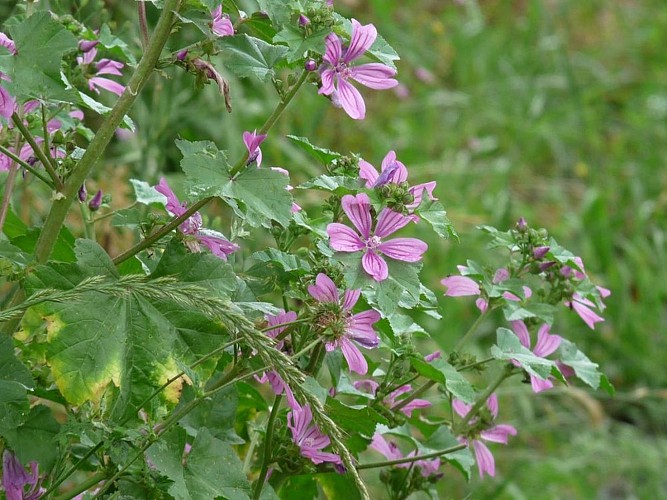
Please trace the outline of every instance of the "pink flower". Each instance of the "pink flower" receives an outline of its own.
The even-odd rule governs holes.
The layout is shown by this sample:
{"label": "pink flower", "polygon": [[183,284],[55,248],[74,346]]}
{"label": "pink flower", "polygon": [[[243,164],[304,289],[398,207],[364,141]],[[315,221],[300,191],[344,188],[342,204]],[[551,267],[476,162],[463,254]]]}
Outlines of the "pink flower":
{"label": "pink flower", "polygon": [[[506,424],[500,424],[479,433],[479,439],[472,439],[472,445],[481,478],[486,473],[491,476],[495,476],[495,461],[493,456],[488,448],[481,440],[507,444],[509,435],[517,435],[517,430],[513,426]],[[459,416],[464,417],[468,414],[472,406],[454,398],[453,405],[453,409]],[[498,405],[497,396],[494,394],[487,400],[486,405],[494,420],[498,413]],[[470,445],[470,439],[462,437],[458,439],[463,443]],[[472,424],[476,422],[478,418],[473,418],[470,423]]]}
{"label": "pink flower", "polygon": [[[398,397],[413,390],[412,387],[409,383],[398,388],[385,397],[383,401],[390,409],[392,409],[400,404],[402,400],[397,400]],[[407,417],[411,417],[412,413],[415,409],[427,408],[432,406],[432,402],[422,399],[414,399],[401,408],[400,409]],[[354,387],[359,390],[364,390],[369,393],[375,395],[380,384],[370,379],[365,380],[358,380],[353,383]]]}
{"label": "pink flower", "polygon": [[[407,182],[408,172],[404,164],[396,159],[396,155],[394,151],[389,151],[382,161],[381,168],[381,173],[378,174],[377,170],[371,164],[364,160],[359,161],[360,170],[359,174],[360,178],[366,180],[365,188],[374,188],[384,185],[388,183],[399,184]],[[436,181],[429,182],[409,187],[409,193],[413,195],[414,201],[410,204],[405,206],[412,211],[420,205],[425,191],[430,200],[438,200],[433,195],[433,191],[436,186]]]}
{"label": "pink flower", "polygon": [[[194,237],[192,239],[186,240],[186,244],[191,251],[196,252],[200,252],[200,244],[208,248],[216,256],[227,261],[227,256],[239,249],[239,246],[226,240],[217,232],[201,228],[202,220],[200,213],[196,212],[182,223],[178,229],[185,235]],[[166,179],[162,177],[155,190],[167,197],[166,209],[173,215],[177,217],[183,215],[186,211],[186,204],[180,202],[167,183]]]}
{"label": "pink flower", "polygon": [[[125,64],[105,58],[95,63],[95,71],[94,75],[88,79],[89,89],[99,94],[101,88],[111,92],[119,96],[123,93],[125,87],[117,82],[104,77],[96,76],[106,74],[118,76],[122,76],[121,70]],[[77,62],[81,65],[91,65],[97,54],[97,49],[93,46],[81,56],[77,56]]]}
{"label": "pink flower", "polygon": [[320,70],[322,83],[319,94],[331,95],[333,104],[342,107],[349,116],[354,119],[365,119],[365,103],[359,91],[348,82],[349,78],[373,89],[387,89],[397,86],[398,82],[392,78],[397,72],[390,67],[379,63],[370,63],[357,66],[350,66],[351,62],[359,58],[371,47],[377,36],[377,29],[371,24],[363,26],[356,20],[352,19],[352,30],[350,42],[347,47],[343,47],[340,39],[336,34],[332,33],[327,36],[325,42],[325,54],[323,58],[323,64]]}
{"label": "pink flower", "polygon": [[449,276],[441,280],[441,284],[447,288],[445,295],[446,296],[456,297],[461,296],[480,295],[481,291],[477,282],[470,278],[463,276]]}
{"label": "pink flower", "polygon": [[[28,473],[16,457],[6,449],[3,453],[2,484],[7,500],[38,500],[46,490],[40,486],[39,469],[38,463],[34,461],[30,463],[30,467],[31,473]],[[29,486],[27,492],[24,486]]]}
{"label": "pink flower", "polygon": [[[295,400],[292,392],[289,386],[280,376],[276,371],[270,370],[260,377],[256,377],[257,381],[261,383],[269,382],[273,391],[276,395],[285,394],[287,398],[289,406],[294,408]],[[267,321],[269,326],[279,325],[292,322],[297,319],[297,314],[292,311],[287,312],[283,311],[277,315],[264,315]],[[288,326],[281,326],[265,332],[270,338],[275,338],[281,334]],[[275,346],[276,349],[283,350],[284,346],[284,340],[280,340]]]}
{"label": "pink flower", "polygon": [[[390,461],[402,459],[403,455],[394,441],[387,441],[381,433],[376,432],[369,447],[380,453]],[[441,463],[439,458],[427,460],[418,460],[413,463],[420,468],[421,476],[426,477],[440,475],[439,470]],[[403,468],[411,468],[411,462],[405,462],[407,463],[397,464],[396,467]],[[413,457],[417,455],[416,450],[409,453],[406,457]]]}
{"label": "pink flower", "polygon": [[[537,336],[537,343],[532,351],[536,356],[544,358],[556,351],[561,343],[562,337],[550,334],[550,326],[545,323],[539,328]],[[511,322],[513,331],[519,339],[522,345],[528,349],[531,349],[531,340],[529,332],[524,322],[519,320]],[[549,378],[542,379],[530,373],[531,386],[534,392],[538,393],[553,387],[553,383]],[[520,367],[521,363],[513,359],[513,364]]]}
{"label": "pink flower", "polygon": [[407,262],[418,262],[428,247],[423,241],[413,238],[397,238],[383,242],[382,239],[400,229],[409,223],[413,219],[385,207],[378,216],[375,230],[371,231],[372,224],[370,200],[366,194],[361,193],[355,196],[345,195],[342,199],[342,208],[360,234],[340,223],[332,223],[327,226],[327,232],[330,237],[330,245],[334,250],[344,252],[352,252],[363,251],[362,264],[365,271],[376,281],[382,281],[388,277],[388,267],[386,262],[379,254],[383,254],[390,258]]}
{"label": "pink flower", "polygon": [[307,403],[304,407],[300,407],[297,403],[293,409],[288,414],[287,421],[287,425],[291,432],[293,441],[300,449],[301,455],[310,459],[313,463],[318,464],[325,462],[330,462],[336,464],[341,464],[342,462],[339,456],[335,454],[320,451],[331,444],[328,436],[324,435],[312,421],[312,412],[310,407]]}
{"label": "pink flower", "polygon": [[247,165],[250,165],[256,161],[257,167],[261,167],[262,157],[262,152],[259,146],[266,139],[267,135],[263,134],[257,134],[255,129],[252,133],[247,131],[243,132],[243,140],[248,152],[248,156]]}
{"label": "pink flower", "polygon": [[572,300],[564,302],[566,306],[574,310],[591,329],[595,329],[595,323],[604,321],[604,319],[593,311],[590,307],[595,307],[594,303],[580,295],[579,293],[575,292],[572,296]]}
{"label": "pink flower", "polygon": [[227,15],[223,15],[222,10],[222,4],[212,11],[211,12],[212,21],[210,25],[212,33],[219,37],[230,36],[234,35],[234,28],[232,23]]}
{"label": "pink flower", "polygon": [[338,290],[335,284],[327,275],[320,273],[316,278],[316,284],[308,287],[309,294],[318,301],[324,304],[334,304],[338,310],[333,312],[325,311],[321,318],[322,326],[329,328],[333,337],[325,343],[325,348],[329,353],[339,346],[347,362],[350,370],[363,375],[368,372],[368,364],[356,344],[368,349],[376,348],[379,343],[379,339],[373,328],[373,324],[380,320],[380,314],[372,309],[352,315],[352,309],[360,297],[361,290],[346,290],[341,301]]}

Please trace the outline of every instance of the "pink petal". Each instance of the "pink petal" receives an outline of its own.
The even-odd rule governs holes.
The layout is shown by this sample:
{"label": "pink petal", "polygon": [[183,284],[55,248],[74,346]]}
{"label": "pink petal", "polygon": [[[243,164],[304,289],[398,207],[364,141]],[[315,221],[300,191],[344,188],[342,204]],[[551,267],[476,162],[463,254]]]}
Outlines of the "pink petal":
{"label": "pink petal", "polygon": [[550,334],[550,326],[547,324],[543,324],[538,331],[537,341],[533,351],[536,356],[545,357],[557,350],[563,338],[558,335],[554,335]]}
{"label": "pink petal", "polygon": [[421,399],[415,399],[403,407],[399,410],[407,416],[411,418],[412,412],[416,409],[421,409],[431,407],[432,403],[429,401]]}
{"label": "pink petal", "polygon": [[388,66],[378,63],[369,63],[350,68],[350,78],[371,89],[382,90],[392,88],[398,86],[398,81],[392,78],[397,72]]}
{"label": "pink petal", "polygon": [[324,273],[319,273],[316,278],[316,285],[310,285],[308,288],[309,293],[312,297],[321,302],[330,302],[337,303],[339,300],[338,290],[334,282]]}
{"label": "pink petal", "polygon": [[611,295],[611,291],[608,289],[601,286],[596,286],[597,289],[599,293],[602,298],[605,298]]}
{"label": "pink petal", "polygon": [[100,77],[94,77],[89,80],[89,88],[99,93],[98,87],[109,91],[119,96],[125,91],[125,87],[117,82],[106,78]]}
{"label": "pink petal", "polygon": [[326,69],[321,70],[321,77],[322,85],[318,92],[319,94],[326,95],[331,95],[335,90],[334,81],[336,74],[335,70],[328,68],[324,68]]}
{"label": "pink petal", "polygon": [[420,260],[423,254],[428,248],[427,244],[420,240],[413,238],[397,238],[382,243],[376,248],[389,257],[406,262],[416,262]]}
{"label": "pink petal", "polygon": [[357,302],[360,296],[361,290],[357,288],[357,290],[345,290],[342,306],[344,310],[349,311],[352,309]]}
{"label": "pink petal", "polygon": [[482,298],[478,298],[475,302],[476,307],[481,311],[479,312],[485,313],[488,308],[488,301]]}
{"label": "pink petal", "polygon": [[500,443],[507,444],[509,435],[517,435],[517,430],[513,426],[506,424],[499,424],[492,428],[481,432],[481,437],[487,441]]}
{"label": "pink petal", "polygon": [[340,78],[338,81],[338,86],[337,90],[338,94],[338,100],[340,105],[349,116],[353,119],[360,120],[365,118],[366,107],[362,96],[359,91],[344,79]]}
{"label": "pink petal", "polygon": [[109,74],[118,76],[122,76],[121,70],[125,64],[105,58],[97,62],[96,65],[97,74]]}
{"label": "pink petal", "polygon": [[453,400],[452,406],[454,410],[459,416],[464,417],[468,414],[472,407],[472,405],[469,405],[460,400],[456,399]]}
{"label": "pink petal", "polygon": [[368,162],[364,160],[360,160],[359,163],[360,170],[359,171],[359,178],[366,180],[365,188],[371,188],[376,181],[379,175],[376,169]]}
{"label": "pink petal", "polygon": [[379,339],[372,325],[381,319],[380,314],[373,310],[369,310],[357,314],[351,317],[346,332],[350,337],[364,347],[369,349],[376,348],[379,343]]}
{"label": "pink petal", "polygon": [[395,443],[388,441],[378,432],[376,432],[373,437],[370,448],[375,450],[382,454],[389,460],[396,460],[404,457]]}
{"label": "pink petal", "polygon": [[587,306],[586,303],[587,301],[590,305],[594,305],[586,299],[580,298],[573,298],[573,300],[567,304],[574,309],[574,310],[589,327],[589,328],[594,329],[595,327],[595,323],[604,321],[604,318],[598,315]]}
{"label": "pink petal", "polygon": [[196,238],[216,256],[224,260],[227,260],[227,256],[236,251],[241,247],[220,237],[210,236],[204,235],[200,233],[196,235]]}
{"label": "pink petal", "polygon": [[495,463],[493,455],[485,444],[478,440],[473,440],[473,446],[479,473],[482,479],[485,473],[491,476],[495,476]]}
{"label": "pink petal", "polygon": [[362,268],[376,281],[382,281],[388,277],[388,267],[385,261],[373,251],[370,250],[365,252],[362,258]]}
{"label": "pink petal", "polygon": [[377,37],[377,31],[373,24],[362,25],[355,19],[351,19],[352,29],[350,43],[344,53],[343,60],[346,64],[362,56],[372,45]]}
{"label": "pink petal", "polygon": [[392,150],[387,153],[382,161],[381,170],[384,171],[394,164],[398,167],[391,178],[392,182],[397,183],[401,183],[407,181],[408,175],[407,169],[404,164],[396,159],[396,153]]}
{"label": "pink petal", "polygon": [[512,329],[519,339],[522,345],[530,350],[531,344],[530,335],[528,330],[524,322],[520,320],[516,320],[511,322]]}
{"label": "pink petal", "polygon": [[347,195],[343,196],[341,203],[343,209],[350,220],[360,233],[365,240],[369,239],[372,223],[370,209],[370,201],[367,195],[363,193],[355,195]]}
{"label": "pink petal", "polygon": [[481,291],[477,282],[470,278],[463,276],[450,276],[441,280],[441,284],[447,288],[445,295],[453,297],[459,296],[480,295]]}
{"label": "pink petal", "polygon": [[176,216],[180,216],[185,212],[185,208],[183,207],[173,191],[172,190],[163,176],[155,187],[155,190],[164,195],[167,199],[166,209],[171,213]]}
{"label": "pink petal", "polygon": [[374,235],[383,238],[406,226],[411,220],[411,218],[388,208],[384,208],[378,217],[378,218]]}
{"label": "pink petal", "polygon": [[424,191],[426,191],[428,198],[433,201],[438,199],[432,194],[436,186],[436,181],[432,181],[425,183],[416,185],[411,187],[408,191],[414,196],[414,201],[407,208],[413,208],[417,207],[421,204],[423,196]]}
{"label": "pink petal", "polygon": [[496,418],[498,414],[498,401],[497,396],[494,392],[488,399],[486,403],[487,407],[490,411],[493,417]]}
{"label": "pink petal", "polygon": [[348,364],[349,370],[362,375],[366,374],[368,370],[368,366],[364,357],[356,346],[347,338],[343,337],[340,341],[341,350]]}
{"label": "pink petal", "polygon": [[538,393],[553,388],[553,382],[548,378],[543,380],[536,376],[530,375],[531,386],[534,393]]}
{"label": "pink petal", "polygon": [[342,54],[342,45],[340,40],[338,36],[334,33],[330,33],[325,39],[325,53],[322,60],[334,67],[336,66],[341,58]]}
{"label": "pink petal", "polygon": [[332,223],[327,226],[327,233],[330,238],[330,245],[335,251],[350,252],[355,252],[364,249],[365,245],[356,232],[350,228],[340,223]]}

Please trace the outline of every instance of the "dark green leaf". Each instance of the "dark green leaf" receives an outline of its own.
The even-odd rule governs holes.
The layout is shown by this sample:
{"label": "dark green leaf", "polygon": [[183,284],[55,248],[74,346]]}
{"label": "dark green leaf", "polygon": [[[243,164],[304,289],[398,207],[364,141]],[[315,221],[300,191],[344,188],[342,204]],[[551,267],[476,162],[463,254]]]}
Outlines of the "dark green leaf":
{"label": "dark green leaf", "polygon": [[59,454],[55,439],[60,430],[60,426],[54,418],[50,409],[42,404],[32,408],[27,418],[19,427],[5,432],[4,436],[7,442],[23,464],[34,460],[40,464],[40,472],[47,472],[51,470]]}
{"label": "dark green leaf", "polygon": [[256,38],[242,34],[231,37],[225,37],[218,39],[217,43],[221,50],[225,67],[239,77],[255,77],[267,83],[275,74],[273,68],[285,55],[288,51],[288,47],[273,45]]}
{"label": "dark green leaf", "polygon": [[341,158],[343,155],[328,149],[315,146],[306,138],[292,135],[287,135],[286,137],[303,150],[319,161],[324,165],[329,165],[334,160]]}
{"label": "dark green leaf", "polygon": [[[446,426],[440,426],[429,438],[423,445],[418,445],[420,449],[420,454],[424,454],[447,449],[461,444]],[[445,460],[453,465],[465,475],[466,479],[470,479],[470,472],[472,467],[475,463],[475,460],[468,448],[464,448],[460,450],[440,456],[441,460]]]}
{"label": "dark green leaf", "polygon": [[316,54],[323,54],[325,49],[325,37],[330,33],[330,29],[322,29],[314,33],[308,35],[304,37],[304,31],[291,25],[286,25],[272,40],[277,43],[283,42],[290,48],[286,55],[288,63],[292,63],[305,57],[307,52],[312,52]]}

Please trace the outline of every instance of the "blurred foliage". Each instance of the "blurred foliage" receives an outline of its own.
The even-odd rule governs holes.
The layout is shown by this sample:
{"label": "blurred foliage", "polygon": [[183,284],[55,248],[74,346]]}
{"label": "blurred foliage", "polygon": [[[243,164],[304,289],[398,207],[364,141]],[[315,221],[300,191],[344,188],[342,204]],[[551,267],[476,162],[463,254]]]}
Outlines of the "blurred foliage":
{"label": "blurred foliage", "polygon": [[[347,116],[310,88],[303,89],[291,112],[275,128],[263,146],[265,161],[289,169],[295,184],[318,169],[285,135],[307,136],[318,145],[344,153],[356,151],[376,166],[391,148],[409,168],[412,183],[438,180],[436,192],[460,235],[461,243],[432,241],[424,265],[425,281],[440,291],[439,280],[467,258],[494,262],[484,247],[485,236],[474,227],[481,223],[507,228],[523,215],[534,226],[545,226],[562,244],[578,252],[594,280],[612,290],[604,323],[591,333],[575,314],[562,316],[557,325],[603,367],[618,390],[617,398],[575,390],[561,390],[535,398],[524,385],[506,389],[524,395],[511,414],[520,434],[531,435],[498,452],[499,477],[474,485],[474,498],[656,498],[667,493],[663,471],[667,454],[667,371],[665,367],[667,308],[667,168],[667,12],[663,0],[405,0],[336,0],[336,8],[366,23],[372,22],[403,58],[398,64],[401,86],[394,92],[367,92],[368,118],[352,127]],[[213,140],[234,158],[242,153],[241,133],[264,118],[273,90],[233,79],[218,60],[213,61],[230,81],[233,113],[227,115],[223,100],[211,86],[196,90],[193,77],[171,68],[145,92],[131,114],[141,126],[135,134],[117,142],[101,179],[114,194],[114,209],[127,205],[120,178],[137,176],[155,182],[161,170],[178,179],[180,155],[173,140]],[[93,19],[107,22],[139,44],[133,21],[135,2],[90,0],[79,2],[61,2]],[[469,300],[441,301],[450,328],[433,339],[441,348],[449,350],[476,315]],[[460,497],[460,479],[447,475],[441,491],[444,497]],[[184,26],[169,48],[174,51],[189,44],[196,28]],[[480,347],[491,343],[493,320],[479,334]],[[120,236],[108,233],[103,239],[112,249]],[[297,201],[308,209],[318,201],[301,199],[296,191]],[[209,209],[209,216],[230,217]],[[155,13],[147,3],[150,23]]]}

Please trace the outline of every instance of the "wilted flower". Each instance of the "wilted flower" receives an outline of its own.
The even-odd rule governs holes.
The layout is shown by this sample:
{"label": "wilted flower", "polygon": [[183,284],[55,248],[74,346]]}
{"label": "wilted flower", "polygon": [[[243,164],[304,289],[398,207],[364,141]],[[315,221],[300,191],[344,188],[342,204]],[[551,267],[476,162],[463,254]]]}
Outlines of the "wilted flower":
{"label": "wilted flower", "polygon": [[330,462],[336,464],[341,464],[342,462],[339,456],[333,453],[320,451],[324,448],[330,445],[330,438],[322,433],[316,425],[312,421],[312,411],[308,403],[302,407],[297,403],[288,414],[287,425],[291,432],[293,441],[299,448],[302,456],[310,459],[313,463],[318,464],[325,462]]}
{"label": "wilted flower", "polygon": [[326,341],[325,347],[327,351],[333,351],[336,347],[340,348],[348,364],[350,370],[363,375],[367,373],[368,367],[366,360],[356,345],[357,344],[369,349],[377,347],[379,343],[379,339],[373,328],[373,324],[380,320],[380,314],[372,309],[355,314],[351,313],[360,296],[361,290],[345,290],[342,300],[335,284],[327,275],[320,273],[316,278],[316,284],[308,287],[308,292],[312,297],[326,306],[317,319],[319,325],[331,338]]}
{"label": "wilted flower", "polygon": [[[182,223],[178,228],[185,236],[192,236],[192,239],[186,239],[186,244],[191,251],[196,252],[200,252],[200,244],[206,246],[216,256],[227,261],[227,256],[240,248],[235,244],[225,239],[217,232],[201,228],[202,221],[200,213],[196,212]],[[180,202],[167,183],[166,179],[163,177],[155,188],[160,193],[167,197],[166,209],[173,215],[178,217],[184,214],[186,210],[186,205]]]}
{"label": "wilted flower", "polygon": [[386,262],[380,255],[407,262],[418,262],[428,247],[426,243],[414,238],[397,238],[386,241],[382,240],[404,226],[414,219],[385,207],[379,214],[374,230],[372,231],[371,207],[370,200],[366,194],[360,193],[355,196],[345,195],[342,199],[343,210],[360,234],[340,223],[332,223],[327,226],[327,232],[330,238],[330,245],[334,250],[344,252],[363,252],[362,265],[365,271],[376,281],[382,281],[388,277],[388,267]]}
{"label": "wilted flower", "polygon": [[369,63],[356,66],[350,66],[351,62],[359,58],[371,47],[377,36],[377,29],[371,24],[363,26],[356,20],[352,19],[352,30],[350,42],[347,47],[343,47],[340,39],[335,33],[330,33],[325,40],[325,51],[321,73],[322,86],[319,91],[320,94],[331,95],[333,104],[341,106],[352,119],[363,119],[365,115],[365,103],[359,91],[348,82],[349,78],[374,89],[388,89],[396,86],[398,82],[392,78],[397,72],[390,67],[379,63]]}
{"label": "wilted flower", "polygon": [[[482,431],[478,435],[479,439],[467,437],[458,438],[461,442],[469,445],[472,444],[480,476],[481,477],[486,473],[491,476],[495,476],[495,461],[493,456],[489,449],[481,440],[507,444],[509,435],[517,435],[517,430],[513,426],[506,424],[500,424]],[[465,417],[473,407],[457,399],[453,399],[453,409],[459,416]],[[489,410],[492,418],[495,419],[498,414],[498,405],[497,396],[493,393],[486,402],[487,409]],[[474,417],[469,424],[475,424],[478,419]]]}

